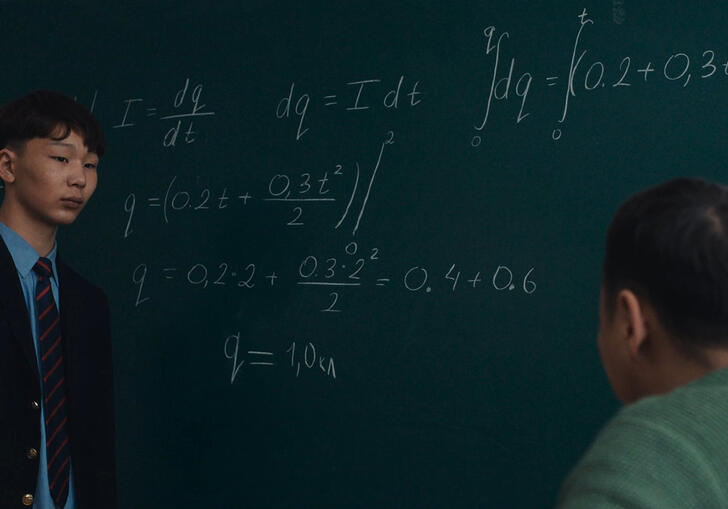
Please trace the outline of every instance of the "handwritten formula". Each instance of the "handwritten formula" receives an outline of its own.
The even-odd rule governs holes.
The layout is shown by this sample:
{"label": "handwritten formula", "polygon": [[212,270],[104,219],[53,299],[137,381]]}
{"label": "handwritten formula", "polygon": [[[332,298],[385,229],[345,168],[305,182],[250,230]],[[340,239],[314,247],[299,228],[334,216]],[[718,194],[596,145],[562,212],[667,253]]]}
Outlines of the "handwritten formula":
{"label": "handwritten formula", "polygon": [[537,275],[533,266],[516,269],[504,264],[480,267],[472,263],[462,267],[455,263],[446,266],[431,267],[424,263],[388,271],[381,268],[380,248],[360,249],[356,242],[350,242],[339,256],[307,255],[293,267],[273,267],[257,260],[197,262],[184,265],[139,263],[134,269],[130,279],[136,288],[134,307],[145,305],[153,298],[147,288],[152,280],[156,287],[171,291],[179,286],[196,289],[203,292],[232,292],[272,290],[282,286],[296,286],[301,290],[324,291],[329,293],[317,310],[323,313],[342,313],[342,295],[357,288],[370,287],[382,290],[394,289],[414,294],[421,293],[430,294],[434,291],[449,293],[487,289],[496,293],[521,293],[530,296],[537,291]]}
{"label": "handwritten formula", "polygon": [[248,370],[274,369],[278,367],[286,368],[296,378],[310,374],[316,375],[327,378],[333,381],[337,378],[334,358],[323,354],[321,348],[309,341],[292,341],[286,350],[282,352],[255,349],[251,349],[246,338],[240,336],[242,332],[238,331],[226,337],[223,347],[224,357],[230,360],[230,385],[234,384],[239,376],[243,376]]}
{"label": "handwritten formula", "polygon": [[[139,254],[124,270],[134,313],[164,312],[165,294],[183,294],[192,299],[229,303],[252,296],[267,299],[298,299],[306,312],[326,326],[354,317],[361,302],[452,301],[463,298],[491,302],[535,300],[548,284],[548,268],[537,255],[523,256],[514,248],[505,255],[457,256],[463,246],[452,246],[453,256],[403,256],[388,247],[386,239],[412,232],[376,231],[370,225],[383,225],[389,217],[370,217],[382,211],[381,192],[391,201],[391,215],[413,215],[428,208],[447,217],[448,207],[476,203],[485,183],[473,180],[473,197],[421,192],[422,187],[439,185],[467,194],[467,185],[449,185],[461,176],[451,171],[447,157],[437,162],[439,172],[423,172],[411,189],[407,188],[418,168],[408,160],[436,149],[414,145],[440,142],[416,136],[424,118],[431,129],[434,115],[455,102],[444,94],[462,95],[455,80],[450,90],[439,86],[434,70],[397,68],[393,79],[365,70],[346,79],[317,82],[297,69],[267,85],[262,117],[245,120],[265,127],[271,149],[286,154],[280,167],[276,157],[229,162],[234,170],[219,175],[201,166],[196,178],[176,168],[160,165],[148,180],[127,183],[115,205],[118,215],[114,236],[131,247],[160,229],[166,233],[184,230],[189,225],[224,225],[232,233],[214,253],[189,255],[183,252]],[[474,158],[503,119],[517,127],[539,117],[552,141],[564,148],[571,114],[587,101],[641,87],[690,88],[728,79],[728,49],[707,45],[699,52],[670,49],[660,54],[624,53],[611,65],[591,36],[600,21],[585,8],[569,14],[569,36],[563,47],[551,48],[559,58],[543,60],[554,68],[536,72],[524,65],[525,57],[518,54],[517,32],[484,19],[472,36],[482,44],[479,57],[487,78],[475,85],[476,99],[458,101],[462,108],[447,112],[463,130],[455,138],[443,136],[444,150],[459,150]],[[113,99],[115,133],[151,124],[167,154],[198,142],[200,130],[225,119],[226,112],[215,110],[215,89],[202,77],[178,77],[164,104],[156,104],[136,95]],[[232,385],[247,372],[285,369],[299,377],[309,373],[336,380],[335,352],[305,338],[291,338],[282,350],[236,332],[226,336],[221,349],[228,366],[227,379]],[[613,1],[612,22],[621,26],[628,20],[624,1]],[[488,166],[468,177],[498,184],[487,176],[503,169]],[[544,113],[533,92],[539,88],[539,98],[551,99],[557,114]],[[276,238],[277,252],[245,230]],[[245,239],[245,250],[235,243],[234,235]],[[484,206],[477,210],[499,215],[500,211]],[[419,240],[430,224],[423,219]],[[404,189],[387,189],[395,181]],[[98,94],[94,93],[91,109],[97,104]],[[465,205],[459,211],[461,219],[467,212]],[[501,229],[491,238],[502,239]]]}
{"label": "handwritten formula", "polygon": [[[187,212],[198,213],[209,213],[213,211],[244,209],[249,203],[257,200],[270,205],[276,204],[290,205],[291,215],[285,226],[299,227],[304,225],[304,207],[341,203],[346,204],[335,211],[335,222],[332,226],[334,230],[338,229],[350,218],[352,235],[355,235],[360,226],[380,168],[386,147],[394,144],[394,132],[389,131],[380,145],[378,156],[372,168],[364,168],[368,174],[364,175],[358,160],[350,169],[346,169],[340,164],[336,164],[329,170],[321,170],[318,174],[310,172],[288,173],[278,173],[269,178],[267,187],[251,194],[251,190],[221,186],[217,190],[206,187],[200,189],[180,188],[177,176],[173,176],[164,190],[157,195],[147,197],[140,203],[159,212],[159,219],[167,224],[175,215]],[[137,209],[137,194],[132,192],[127,195],[123,205],[127,218],[123,235],[127,239],[133,232],[133,222]],[[347,174],[351,176],[349,196],[333,194],[331,186]],[[357,206],[351,207],[358,196],[360,202]]]}
{"label": "handwritten formula", "polygon": [[[471,147],[479,147],[487,135],[487,128],[492,110],[501,104],[516,103],[514,119],[515,125],[527,121],[534,113],[529,97],[533,87],[542,86],[553,88],[555,99],[561,103],[560,113],[551,132],[552,139],[557,142],[563,135],[570,107],[575,98],[609,90],[614,94],[633,86],[647,86],[656,80],[663,80],[684,88],[703,80],[728,79],[728,50],[724,50],[722,55],[714,48],[707,47],[699,54],[693,55],[680,51],[666,54],[659,57],[648,57],[625,55],[616,69],[609,69],[602,59],[592,56],[596,51],[585,46],[584,39],[595,22],[584,8],[578,16],[573,46],[564,59],[563,74],[554,69],[554,74],[539,76],[530,71],[520,69],[517,57],[508,58],[511,33],[493,25],[484,28],[485,55],[491,66],[490,81],[487,90],[484,111],[472,128],[475,132],[471,139]],[[617,2],[614,10],[615,22],[621,23],[625,17],[622,2]]]}

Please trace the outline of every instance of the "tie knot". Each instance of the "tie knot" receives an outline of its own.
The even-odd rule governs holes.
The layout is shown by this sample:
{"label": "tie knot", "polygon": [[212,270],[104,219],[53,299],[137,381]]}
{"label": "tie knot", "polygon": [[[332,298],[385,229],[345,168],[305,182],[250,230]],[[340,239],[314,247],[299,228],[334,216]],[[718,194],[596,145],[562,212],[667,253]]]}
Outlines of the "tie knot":
{"label": "tie knot", "polygon": [[49,259],[42,257],[40,257],[36,263],[33,268],[38,275],[49,279],[52,275],[51,263]]}

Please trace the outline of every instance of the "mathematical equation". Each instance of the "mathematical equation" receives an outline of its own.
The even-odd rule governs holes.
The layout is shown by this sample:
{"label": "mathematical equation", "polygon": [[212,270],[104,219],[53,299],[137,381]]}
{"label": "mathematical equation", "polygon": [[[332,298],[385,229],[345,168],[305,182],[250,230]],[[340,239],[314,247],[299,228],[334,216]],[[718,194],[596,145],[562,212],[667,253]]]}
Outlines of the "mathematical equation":
{"label": "mathematical equation", "polygon": [[[415,81],[405,85],[404,91],[405,76],[401,75],[396,85],[389,89],[381,90],[381,79],[368,79],[349,82],[345,84],[346,92],[339,103],[340,98],[338,94],[322,95],[321,102],[325,108],[343,107],[346,112],[358,112],[369,110],[375,104],[389,110],[398,110],[400,106],[413,108],[421,103],[423,94],[418,88],[420,81]],[[292,82],[287,95],[280,99],[275,110],[277,119],[293,119],[297,122],[295,136],[296,142],[310,131],[305,122],[312,96],[309,92],[298,94],[295,89],[296,83]]]}
{"label": "mathematical equation", "polygon": [[244,374],[246,369],[270,369],[280,365],[287,366],[296,378],[310,372],[335,380],[337,376],[335,364],[333,357],[323,355],[312,342],[306,342],[302,345],[293,340],[289,347],[277,355],[284,357],[284,362],[280,364],[276,362],[277,356],[275,352],[255,349],[251,350],[241,349],[241,336],[239,331],[225,338],[224,347],[224,356],[231,361],[230,384],[233,385],[238,375]]}
{"label": "mathematical equation", "polygon": [[275,288],[281,285],[304,287],[315,287],[329,291],[324,307],[317,310],[326,313],[342,313],[341,302],[342,291],[348,288],[373,287],[384,288],[393,286],[414,293],[422,292],[429,294],[435,290],[454,292],[464,288],[476,289],[483,285],[488,286],[497,292],[511,292],[518,291],[530,295],[536,292],[537,286],[534,273],[535,267],[529,267],[521,273],[515,272],[507,265],[499,265],[486,269],[461,269],[455,263],[434,271],[424,265],[415,265],[398,271],[394,276],[379,269],[380,251],[377,247],[361,254],[357,242],[350,242],[345,249],[343,258],[309,255],[301,260],[296,271],[285,272],[253,262],[236,263],[228,261],[211,263],[195,263],[182,266],[171,265],[156,267],[142,262],[133,269],[131,280],[136,287],[135,308],[152,300],[147,288],[151,278],[156,279],[154,286],[180,284],[204,290],[229,288],[238,291],[248,291],[258,288]]}
{"label": "mathematical equation", "polygon": [[[600,90],[622,89],[637,84],[644,84],[655,80],[659,76],[670,82],[675,82],[684,88],[697,80],[716,79],[720,76],[728,77],[728,56],[724,55],[720,60],[714,49],[706,49],[700,54],[699,69],[695,69],[694,58],[684,52],[672,53],[659,60],[645,59],[638,61],[630,56],[624,56],[611,76],[603,61],[589,58],[589,50],[582,48],[582,36],[585,29],[594,23],[585,9],[578,16],[579,24],[568,63],[569,67],[565,79],[561,81],[563,76],[554,74],[537,81],[534,73],[514,71],[517,67],[517,59],[512,57],[509,64],[502,63],[506,40],[510,38],[510,33],[491,26],[484,28],[485,52],[493,61],[490,83],[485,109],[480,121],[473,126],[475,133],[471,139],[471,147],[478,147],[482,143],[492,110],[499,102],[504,104],[516,99],[518,111],[514,120],[517,125],[531,116],[528,100],[532,85],[542,83],[561,91],[562,99],[561,113],[551,134],[553,141],[561,139],[568,114],[571,99],[583,93],[595,93]],[[619,1],[615,6],[615,16],[623,21],[624,11]]]}
{"label": "mathematical equation", "polygon": [[[356,215],[352,229],[352,235],[356,234],[359,228],[372,192],[376,178],[381,166],[385,147],[394,144],[394,133],[390,130],[381,144],[377,159],[366,180],[362,182],[362,167],[357,161],[350,170],[337,163],[332,170],[323,170],[319,175],[306,172],[297,175],[287,174],[277,174],[271,177],[260,201],[270,203],[293,204],[290,221],[284,224],[290,227],[304,226],[304,206],[315,204],[323,205],[334,203],[339,199],[331,193],[332,180],[340,178],[350,172],[352,177],[351,190],[346,205],[333,228],[338,229],[351,213]],[[228,186],[217,190],[206,187],[196,190],[178,189],[177,176],[173,176],[163,193],[145,198],[147,208],[159,210],[162,222],[168,224],[173,215],[186,212],[197,213],[247,207],[249,201],[256,200],[258,195],[252,195],[249,190],[229,190]],[[126,197],[123,206],[127,219],[123,235],[126,239],[134,232],[133,222],[137,207],[137,193],[129,193]],[[358,213],[351,209],[358,192],[362,193]]]}
{"label": "mathematical equation", "polygon": [[[176,147],[178,142],[189,145],[195,142],[199,133],[195,129],[194,120],[204,117],[214,116],[216,112],[206,110],[207,105],[201,102],[204,84],[199,82],[190,90],[191,80],[186,77],[183,87],[176,91],[171,108],[167,113],[159,115],[159,108],[155,105],[146,106],[144,98],[132,97],[123,100],[117,113],[120,117],[119,122],[112,125],[112,129],[125,129],[138,127],[142,125],[142,121],[155,120],[163,121],[172,127],[163,128],[163,134],[161,138],[161,145],[166,148]],[[88,109],[92,114],[96,108],[98,97],[98,90],[95,90]],[[73,100],[78,100],[77,95]]]}

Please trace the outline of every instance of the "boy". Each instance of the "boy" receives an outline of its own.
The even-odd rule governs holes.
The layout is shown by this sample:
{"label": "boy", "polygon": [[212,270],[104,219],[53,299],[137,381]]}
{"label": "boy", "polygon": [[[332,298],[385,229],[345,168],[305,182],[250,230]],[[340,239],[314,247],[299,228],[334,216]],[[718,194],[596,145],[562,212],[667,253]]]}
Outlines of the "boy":
{"label": "boy", "polygon": [[626,405],[605,427],[562,486],[558,506],[563,509],[580,508],[728,508],[728,326],[728,187],[697,179],[676,179],[633,196],[619,208],[608,230],[600,302],[600,329],[597,341],[604,369],[616,395]]}
{"label": "boy", "polygon": [[72,223],[92,196],[97,184],[97,165],[106,145],[100,125],[84,107],[61,93],[40,90],[0,107],[0,177],[5,185],[0,216],[0,508],[22,507],[79,509],[116,507],[115,459],[111,348],[108,304],[104,293],[71,270],[57,254],[56,235],[59,226]]}

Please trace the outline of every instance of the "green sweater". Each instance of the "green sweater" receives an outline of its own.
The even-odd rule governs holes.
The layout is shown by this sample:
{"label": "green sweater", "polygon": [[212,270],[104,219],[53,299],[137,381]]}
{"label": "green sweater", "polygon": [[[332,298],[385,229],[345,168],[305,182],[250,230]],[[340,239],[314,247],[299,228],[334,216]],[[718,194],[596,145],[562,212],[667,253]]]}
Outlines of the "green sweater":
{"label": "green sweater", "polygon": [[670,509],[676,508],[723,509],[728,508],[728,368],[718,370],[664,395],[647,397],[621,409],[600,432],[584,456],[566,479],[559,494],[558,509],[590,509],[641,508]]}

